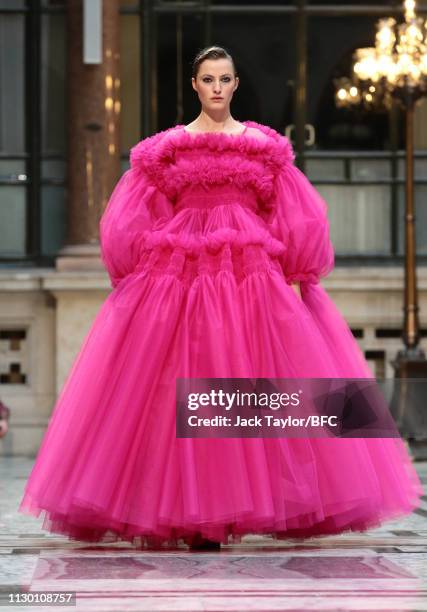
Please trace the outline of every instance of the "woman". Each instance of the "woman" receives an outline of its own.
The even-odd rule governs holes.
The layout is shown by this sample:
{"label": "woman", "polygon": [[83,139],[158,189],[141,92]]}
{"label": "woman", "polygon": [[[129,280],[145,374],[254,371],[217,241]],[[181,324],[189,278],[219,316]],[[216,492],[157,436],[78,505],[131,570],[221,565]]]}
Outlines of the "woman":
{"label": "woman", "polygon": [[366,529],[413,510],[419,503],[422,487],[401,439],[176,438],[175,430],[175,378],[318,377],[374,377],[344,320],[318,281],[333,269],[334,257],[329,235],[326,204],[295,164],[290,142],[273,129],[253,121],[238,122],[230,115],[230,103],[239,82],[232,59],[223,48],[206,48],[195,58],[192,83],[201,103],[201,114],[189,125],[177,125],[144,139],[131,149],[130,167],[117,183],[100,223],[102,256],[114,289],[101,307],[77,357],[55,407],[19,510],[45,516],[44,528],[85,541],[140,540],[142,546],[184,541],[196,548],[236,541],[245,533],[265,533],[277,538],[300,537]]}

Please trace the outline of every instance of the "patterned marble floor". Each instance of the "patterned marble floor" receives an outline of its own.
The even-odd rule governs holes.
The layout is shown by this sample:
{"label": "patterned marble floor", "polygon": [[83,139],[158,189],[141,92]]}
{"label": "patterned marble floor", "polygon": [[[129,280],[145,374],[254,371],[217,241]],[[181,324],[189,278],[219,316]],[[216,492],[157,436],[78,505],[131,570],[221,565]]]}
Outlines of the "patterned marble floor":
{"label": "patterned marble floor", "polygon": [[[239,545],[223,546],[220,552],[189,552],[185,546],[178,550],[140,551],[125,543],[110,545],[88,545],[43,532],[37,519],[18,514],[16,510],[32,461],[24,458],[0,458],[0,610],[65,610],[66,606],[36,606],[11,604],[7,594],[21,590],[35,592],[76,592],[75,609],[93,611],[211,611],[269,611],[300,610],[427,611],[427,494],[421,507],[406,519],[390,522],[368,533],[279,542],[267,537],[246,536]],[[427,463],[417,463],[416,466],[425,486],[427,482]]]}

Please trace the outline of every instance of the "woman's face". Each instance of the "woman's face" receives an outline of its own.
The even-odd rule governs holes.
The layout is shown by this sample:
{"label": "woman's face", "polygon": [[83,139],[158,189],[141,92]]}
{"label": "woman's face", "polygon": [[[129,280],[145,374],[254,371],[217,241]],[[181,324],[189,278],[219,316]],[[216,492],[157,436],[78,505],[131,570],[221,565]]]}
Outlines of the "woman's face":
{"label": "woman's face", "polygon": [[207,59],[202,62],[199,67],[197,78],[192,77],[192,87],[197,91],[202,107],[209,111],[222,110],[229,107],[234,92],[237,88],[239,79],[234,74],[232,62],[228,59],[224,58],[218,59]]}

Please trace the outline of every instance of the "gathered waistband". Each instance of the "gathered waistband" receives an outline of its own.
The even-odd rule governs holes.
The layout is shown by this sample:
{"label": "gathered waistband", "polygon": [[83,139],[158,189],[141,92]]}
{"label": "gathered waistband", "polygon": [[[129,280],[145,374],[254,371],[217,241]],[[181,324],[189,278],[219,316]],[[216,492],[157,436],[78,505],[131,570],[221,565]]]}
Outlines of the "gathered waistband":
{"label": "gathered waistband", "polygon": [[239,191],[235,189],[229,189],[225,190],[218,188],[212,188],[210,192],[200,191],[181,195],[177,200],[174,207],[176,211],[186,208],[193,208],[208,209],[220,205],[237,205],[242,206],[256,210],[257,206],[257,199],[255,194],[247,191]]}

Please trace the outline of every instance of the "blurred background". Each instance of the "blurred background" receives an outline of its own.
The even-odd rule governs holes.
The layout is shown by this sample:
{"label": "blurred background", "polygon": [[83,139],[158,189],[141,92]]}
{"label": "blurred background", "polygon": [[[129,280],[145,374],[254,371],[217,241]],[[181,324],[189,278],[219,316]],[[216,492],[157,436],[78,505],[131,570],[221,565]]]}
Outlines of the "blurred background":
{"label": "blurred background", "polygon": [[[336,269],[322,283],[347,320],[377,377],[393,377],[392,361],[402,347],[405,178],[405,112],[397,103],[386,110],[367,109],[360,106],[336,106],[334,79],[351,74],[354,50],[373,45],[379,17],[403,18],[402,2],[387,0],[350,2],[295,0],[229,2],[224,0],[179,1],[127,0],[0,0],[0,398],[10,409],[9,434],[0,440],[0,455],[35,455],[58,393],[94,317],[111,289],[99,256],[98,223],[116,181],[129,164],[129,149],[142,138],[179,123],[191,123],[201,108],[191,85],[191,61],[199,49],[209,44],[223,45],[234,57],[241,82],[231,106],[234,118],[267,124],[290,138],[297,154],[296,161],[328,203],[332,239],[336,250]],[[417,221],[416,240],[421,337],[420,347],[427,347],[427,99],[420,99],[414,114],[414,194]],[[426,18],[427,0],[417,3],[417,14]]]}

